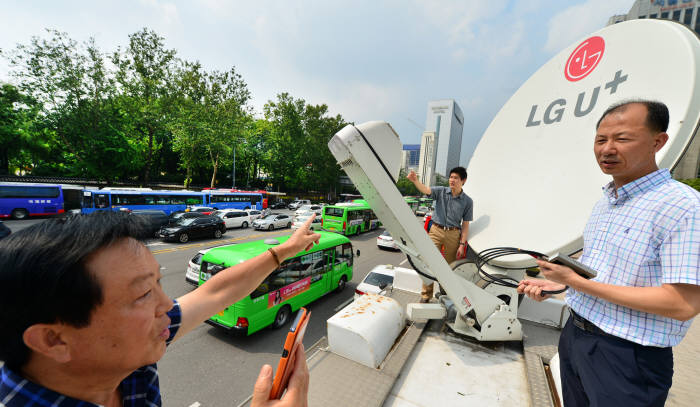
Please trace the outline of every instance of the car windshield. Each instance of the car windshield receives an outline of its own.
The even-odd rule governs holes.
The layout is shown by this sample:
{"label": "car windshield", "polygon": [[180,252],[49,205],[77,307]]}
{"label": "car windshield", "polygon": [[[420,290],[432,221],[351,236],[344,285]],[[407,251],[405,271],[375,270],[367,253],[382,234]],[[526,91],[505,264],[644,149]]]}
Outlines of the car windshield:
{"label": "car windshield", "polygon": [[261,219],[271,220],[274,220],[275,219],[277,215],[269,214],[271,215],[268,215]]}
{"label": "car windshield", "polygon": [[225,214],[225,212],[217,210],[217,211],[212,212],[211,215],[221,217]]}
{"label": "car windshield", "polygon": [[393,276],[379,273],[370,272],[364,280],[365,283],[380,287],[383,283],[388,285],[393,283]]}
{"label": "car windshield", "polygon": [[382,236],[391,237],[390,233],[388,232],[390,231],[384,231],[382,234]]}
{"label": "car windshield", "polygon": [[178,225],[183,226],[187,226],[193,223],[197,218],[198,217],[192,217],[190,218],[181,218],[175,223]]}

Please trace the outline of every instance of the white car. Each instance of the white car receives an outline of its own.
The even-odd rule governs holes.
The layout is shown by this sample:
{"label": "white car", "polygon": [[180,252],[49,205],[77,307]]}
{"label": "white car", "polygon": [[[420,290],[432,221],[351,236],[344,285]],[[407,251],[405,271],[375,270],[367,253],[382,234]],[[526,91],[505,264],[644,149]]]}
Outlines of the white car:
{"label": "white car", "polygon": [[319,205],[304,205],[300,207],[295,211],[295,215],[298,216],[306,212],[313,212],[319,215],[322,213],[322,207]]}
{"label": "white car", "polygon": [[195,286],[199,286],[199,276],[202,257],[210,250],[214,248],[221,247],[231,246],[234,244],[226,244],[228,245],[217,246],[205,249],[200,250],[196,255],[189,260],[185,278],[186,282],[191,284]]}
{"label": "white car", "polygon": [[225,209],[216,211],[212,214],[224,220],[227,228],[231,228],[235,227],[246,228],[251,225],[253,221],[250,216],[248,212],[242,210],[232,209]]}
{"label": "white car", "polygon": [[200,270],[201,260],[204,254],[212,249],[210,248],[199,251],[193,258],[189,260],[185,278],[186,282],[191,284],[195,286],[199,286],[199,274]]}
{"label": "white car", "polygon": [[273,230],[277,228],[282,228],[291,227],[292,222],[292,218],[288,215],[284,214],[271,214],[263,218],[254,220],[252,224],[255,229],[262,229]]}
{"label": "white car", "polygon": [[[292,229],[295,230],[302,226],[309,219],[310,215],[304,216],[298,216],[294,218],[292,225]],[[310,226],[310,230],[322,230],[322,223],[321,219],[318,215],[313,221]]]}
{"label": "white car", "polygon": [[426,206],[419,206],[415,213],[416,216],[425,216],[428,212],[432,211],[430,210],[432,209]]}
{"label": "white car", "polygon": [[250,217],[251,221],[262,218],[263,216],[261,211],[254,209],[246,209],[245,212],[247,212]]}
{"label": "white car", "polygon": [[377,246],[381,249],[386,248],[394,250],[399,250],[398,245],[397,247],[396,243],[393,238],[388,231],[384,231],[382,234],[377,237]]}
{"label": "white car", "polygon": [[295,210],[302,206],[303,205],[309,205],[312,203],[308,200],[296,200],[294,201],[288,205],[288,209]]}
{"label": "white car", "polygon": [[394,289],[399,289],[420,295],[423,283],[421,278],[415,270],[389,265],[377,265],[372,269],[356,287],[354,297],[356,299],[360,296],[366,293],[379,294],[390,286]]}

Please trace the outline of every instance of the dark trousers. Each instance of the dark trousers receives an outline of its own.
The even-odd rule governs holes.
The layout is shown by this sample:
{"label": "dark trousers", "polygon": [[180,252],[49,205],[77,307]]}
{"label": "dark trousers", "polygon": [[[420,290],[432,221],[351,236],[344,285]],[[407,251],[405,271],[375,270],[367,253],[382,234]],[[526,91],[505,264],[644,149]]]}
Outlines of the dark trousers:
{"label": "dark trousers", "polygon": [[616,407],[653,406],[663,406],[671,386],[673,373],[673,360],[672,349],[647,346],[643,346],[627,340],[602,333],[593,333],[575,326],[570,316],[560,336],[559,349],[563,402],[566,407],[583,406],[612,406]]}

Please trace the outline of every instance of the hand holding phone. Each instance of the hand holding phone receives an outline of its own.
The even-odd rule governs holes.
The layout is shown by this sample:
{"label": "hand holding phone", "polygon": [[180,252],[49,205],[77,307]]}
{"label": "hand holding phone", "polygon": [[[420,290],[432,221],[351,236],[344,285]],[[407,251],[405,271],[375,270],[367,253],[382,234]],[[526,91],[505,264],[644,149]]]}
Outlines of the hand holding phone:
{"label": "hand holding phone", "polygon": [[578,274],[587,279],[595,278],[597,275],[597,271],[574,259],[561,253],[557,253],[546,260],[552,263],[566,266],[574,270]]}
{"label": "hand holding phone", "polygon": [[298,312],[294,322],[286,338],[283,350],[274,379],[272,389],[270,393],[270,399],[279,399],[286,389],[295,363],[295,358],[297,353],[297,349],[302,342],[309,318],[311,313],[302,307]]}

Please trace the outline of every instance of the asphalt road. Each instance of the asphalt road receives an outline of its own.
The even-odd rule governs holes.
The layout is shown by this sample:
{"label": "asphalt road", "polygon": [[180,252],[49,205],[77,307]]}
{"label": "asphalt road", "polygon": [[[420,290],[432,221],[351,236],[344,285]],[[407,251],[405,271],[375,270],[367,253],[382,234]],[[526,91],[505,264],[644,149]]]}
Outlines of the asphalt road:
{"label": "asphalt road", "polygon": [[[203,324],[170,346],[159,365],[160,384],[165,406],[236,406],[250,395],[261,366],[266,363],[276,367],[289,324],[285,327],[277,330],[268,328],[247,337],[233,337],[216,328]],[[406,260],[402,253],[377,249],[376,238],[383,230],[379,229],[351,238],[354,250],[360,249],[361,255],[355,258],[353,278],[342,293],[331,293],[306,307],[312,312],[303,345],[308,348],[325,335],[325,321],[352,298],[355,287],[373,267],[379,264],[399,265]],[[195,288],[184,281],[188,260],[201,249],[228,243],[236,243],[290,234],[289,228],[272,231],[257,231],[249,229],[229,229],[221,239],[196,240],[183,244],[154,241],[148,242],[148,246],[163,268],[161,283],[166,293],[174,299],[185,294]],[[14,233],[43,219],[31,219],[23,221],[7,221],[6,224]]]}

